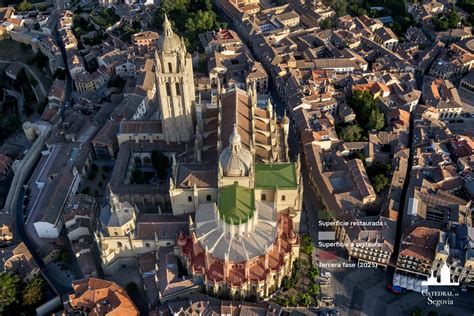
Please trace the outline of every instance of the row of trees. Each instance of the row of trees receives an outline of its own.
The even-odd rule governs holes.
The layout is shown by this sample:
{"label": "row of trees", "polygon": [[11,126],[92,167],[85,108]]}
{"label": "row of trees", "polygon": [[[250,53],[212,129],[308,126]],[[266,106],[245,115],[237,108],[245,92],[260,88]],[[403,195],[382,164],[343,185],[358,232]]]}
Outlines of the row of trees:
{"label": "row of trees", "polygon": [[41,301],[43,297],[43,289],[45,284],[44,280],[40,278],[36,278],[27,283],[23,283],[20,279],[18,275],[4,272],[0,274],[0,314],[16,314],[12,311],[18,309],[25,310],[29,309]]}
{"label": "row of trees", "polygon": [[198,45],[198,34],[204,32],[220,28],[226,28],[228,25],[220,20],[212,8],[212,4],[211,0],[162,0],[160,8],[156,10],[153,22],[153,27],[158,31],[162,31],[162,24],[166,13],[174,25],[175,30],[182,36],[184,36],[185,42],[189,50],[193,51],[197,49]]}

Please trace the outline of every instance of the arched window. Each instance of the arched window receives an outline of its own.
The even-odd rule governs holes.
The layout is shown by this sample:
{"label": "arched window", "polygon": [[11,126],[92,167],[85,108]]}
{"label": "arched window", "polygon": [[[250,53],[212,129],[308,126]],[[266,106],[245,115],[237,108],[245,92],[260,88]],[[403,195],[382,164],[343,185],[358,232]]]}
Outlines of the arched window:
{"label": "arched window", "polygon": [[261,194],[261,199],[262,201],[266,201],[266,194]]}
{"label": "arched window", "polygon": [[168,68],[170,73],[172,73],[173,72],[172,67],[172,63],[170,62],[168,62]]}
{"label": "arched window", "polygon": [[282,195],[281,197],[281,201],[285,201],[286,199],[285,195]]}
{"label": "arched window", "polygon": [[207,195],[206,198],[207,201],[211,201],[212,200],[211,195]]}
{"label": "arched window", "polygon": [[122,248],[122,243],[121,242],[117,242],[117,246],[120,248]]}
{"label": "arched window", "polygon": [[170,84],[168,81],[166,84],[166,90],[167,96],[171,96],[171,91]]}
{"label": "arched window", "polygon": [[188,196],[188,202],[192,202],[192,196]]}
{"label": "arched window", "polygon": [[179,83],[175,83],[176,95],[180,96],[181,94],[180,88],[180,84]]}

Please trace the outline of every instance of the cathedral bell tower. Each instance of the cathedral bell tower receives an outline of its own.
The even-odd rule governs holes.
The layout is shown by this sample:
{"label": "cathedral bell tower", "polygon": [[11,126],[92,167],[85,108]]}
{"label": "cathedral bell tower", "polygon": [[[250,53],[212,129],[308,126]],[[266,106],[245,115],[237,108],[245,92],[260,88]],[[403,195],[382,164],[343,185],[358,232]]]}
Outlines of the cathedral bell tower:
{"label": "cathedral bell tower", "polygon": [[194,137],[195,115],[195,95],[192,64],[192,57],[186,50],[184,42],[178,35],[173,32],[171,24],[166,15],[163,24],[163,32],[159,39],[157,44],[158,48],[156,52],[155,58],[157,69],[156,73],[158,97],[162,120],[163,132],[166,142],[188,142]]}

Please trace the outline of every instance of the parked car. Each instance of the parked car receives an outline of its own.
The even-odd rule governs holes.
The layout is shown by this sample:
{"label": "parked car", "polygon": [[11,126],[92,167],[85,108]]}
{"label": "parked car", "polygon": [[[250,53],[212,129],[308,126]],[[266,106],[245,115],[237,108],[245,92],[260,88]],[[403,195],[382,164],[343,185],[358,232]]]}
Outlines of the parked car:
{"label": "parked car", "polygon": [[396,285],[388,284],[387,286],[387,290],[395,294],[400,294],[402,292],[402,288],[401,287]]}
{"label": "parked car", "polygon": [[331,273],[330,272],[324,271],[325,272],[321,272],[321,276],[328,278],[332,277],[331,276]]}

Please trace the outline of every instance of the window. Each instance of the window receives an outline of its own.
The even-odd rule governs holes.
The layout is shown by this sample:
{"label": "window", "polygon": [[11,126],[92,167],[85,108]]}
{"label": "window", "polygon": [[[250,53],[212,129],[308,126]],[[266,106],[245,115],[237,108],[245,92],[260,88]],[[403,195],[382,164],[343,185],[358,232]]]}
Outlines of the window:
{"label": "window", "polygon": [[266,201],[266,194],[261,194],[261,199],[262,201]]}
{"label": "window", "polygon": [[150,244],[149,243],[145,243],[145,245],[148,249],[150,246]]}
{"label": "window", "polygon": [[207,195],[206,198],[207,201],[211,201],[211,195]]}
{"label": "window", "polygon": [[171,96],[171,92],[170,83],[167,82],[166,85],[166,90],[167,96]]}
{"label": "window", "polygon": [[281,201],[285,201],[286,199],[285,195],[282,195],[281,197]]}
{"label": "window", "polygon": [[118,236],[118,234],[115,230],[114,235],[117,236]]}
{"label": "window", "polygon": [[121,242],[117,242],[117,246],[120,248],[122,248],[122,243]]}
{"label": "window", "polygon": [[139,157],[135,157],[134,159],[136,167],[137,166],[141,166],[142,164],[141,158]]}
{"label": "window", "polygon": [[180,86],[179,83],[175,83],[176,95],[180,96],[181,94],[180,90]]}
{"label": "window", "polygon": [[168,64],[169,71],[170,73],[173,72],[172,68],[172,64],[170,61]]}
{"label": "window", "polygon": [[192,196],[188,196],[188,202],[192,202]]}

